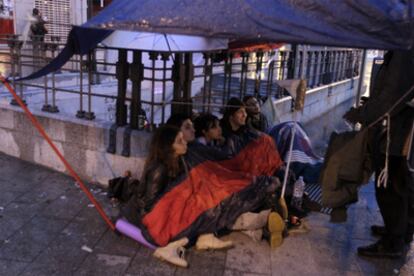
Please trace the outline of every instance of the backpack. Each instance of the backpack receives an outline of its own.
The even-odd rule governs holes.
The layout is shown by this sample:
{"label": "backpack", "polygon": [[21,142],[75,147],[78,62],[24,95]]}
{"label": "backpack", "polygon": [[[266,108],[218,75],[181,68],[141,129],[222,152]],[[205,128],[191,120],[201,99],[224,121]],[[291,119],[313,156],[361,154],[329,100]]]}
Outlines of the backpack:
{"label": "backpack", "polygon": [[126,202],[130,199],[133,194],[137,192],[140,183],[139,180],[127,176],[125,177],[119,177],[109,180],[109,185],[108,192],[107,194],[108,198],[115,198],[119,200],[121,202]]}

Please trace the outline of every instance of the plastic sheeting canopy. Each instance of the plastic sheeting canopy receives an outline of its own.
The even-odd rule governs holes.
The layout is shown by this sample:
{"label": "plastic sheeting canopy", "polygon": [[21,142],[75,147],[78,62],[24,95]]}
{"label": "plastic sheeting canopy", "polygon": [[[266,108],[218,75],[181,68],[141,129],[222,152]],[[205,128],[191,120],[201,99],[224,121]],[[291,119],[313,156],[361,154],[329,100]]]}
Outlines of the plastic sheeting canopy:
{"label": "plastic sheeting canopy", "polygon": [[291,0],[155,0],[115,0],[99,14],[84,25],[86,27],[124,30],[193,35],[222,38],[228,38],[234,41],[257,42],[281,42],[361,48],[386,49],[407,49],[412,48],[414,39],[413,10],[413,0]]}
{"label": "plastic sheeting canopy", "polygon": [[71,30],[66,47],[50,64],[29,76],[21,79],[31,79],[40,77],[58,69],[74,54],[85,54],[92,49],[115,30],[121,30],[170,34],[179,34],[201,36],[215,38],[225,38],[237,43],[275,43],[279,42],[360,48],[403,50],[414,48],[414,21],[413,0],[206,0],[115,0],[96,16],[81,26],[76,26]]}

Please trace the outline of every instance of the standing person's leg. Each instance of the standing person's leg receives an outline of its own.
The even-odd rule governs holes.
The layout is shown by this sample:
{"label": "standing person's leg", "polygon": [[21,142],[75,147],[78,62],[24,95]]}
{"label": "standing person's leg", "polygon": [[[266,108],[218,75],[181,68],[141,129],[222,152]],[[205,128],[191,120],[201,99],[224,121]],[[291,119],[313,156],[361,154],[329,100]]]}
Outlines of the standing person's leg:
{"label": "standing person's leg", "polygon": [[[384,221],[386,233],[381,238],[378,242],[369,246],[358,248],[358,253],[364,256],[397,258],[402,256],[404,249],[404,239],[406,234],[408,222],[408,195],[406,177],[407,167],[402,165],[406,164],[403,157],[391,156],[389,159],[389,167],[388,171],[389,175],[388,180],[387,187],[376,187],[376,195],[379,208]],[[378,169],[375,175],[379,175]],[[380,159],[384,160],[384,156]]]}
{"label": "standing person's leg", "polygon": [[[410,171],[406,164],[406,160],[400,160],[401,164],[400,171],[401,178],[405,179],[399,182],[404,183],[401,193],[404,193],[407,199],[407,223],[405,235],[404,239],[406,244],[410,244],[413,239],[414,229],[414,173]],[[379,226],[375,225],[371,228],[374,235],[384,236],[387,232],[385,226]],[[382,196],[383,189],[376,188],[377,201],[381,209],[382,204],[382,200],[378,199],[378,195]]]}
{"label": "standing person's leg", "polygon": [[414,229],[414,173],[409,170],[407,166],[406,167],[406,176],[408,204],[408,220],[406,233],[405,237],[405,241],[407,244],[411,243],[413,239]]}
{"label": "standing person's leg", "polygon": [[378,200],[386,229],[386,234],[384,237],[385,246],[394,251],[404,250],[404,239],[407,231],[408,221],[408,211],[409,191],[408,193],[409,184],[407,181],[407,171],[408,171],[404,157],[391,156],[389,159],[389,182],[386,188],[379,188]]}

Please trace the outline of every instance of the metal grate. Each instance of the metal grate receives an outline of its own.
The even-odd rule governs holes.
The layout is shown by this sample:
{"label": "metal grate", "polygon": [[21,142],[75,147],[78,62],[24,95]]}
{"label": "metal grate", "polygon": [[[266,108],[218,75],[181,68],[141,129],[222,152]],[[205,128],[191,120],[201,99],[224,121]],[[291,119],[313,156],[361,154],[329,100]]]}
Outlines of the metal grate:
{"label": "metal grate", "polygon": [[50,41],[50,36],[59,36],[62,42],[66,42],[66,38],[71,28],[71,0],[35,0],[35,6],[41,13],[43,17],[47,22],[46,27],[48,30],[48,34],[46,37],[46,41]]}

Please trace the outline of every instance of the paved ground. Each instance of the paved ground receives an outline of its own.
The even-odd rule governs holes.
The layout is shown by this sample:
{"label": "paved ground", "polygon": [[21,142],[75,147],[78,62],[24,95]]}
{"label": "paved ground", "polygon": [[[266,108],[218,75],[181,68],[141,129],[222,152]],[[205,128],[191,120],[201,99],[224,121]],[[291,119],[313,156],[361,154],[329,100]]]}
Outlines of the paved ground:
{"label": "paved ground", "polygon": [[[397,275],[404,264],[401,275],[414,275],[414,247],[405,260],[380,260],[361,258],[355,254],[357,247],[374,241],[369,232],[369,225],[382,222],[374,199],[372,187],[363,188],[360,201],[349,210],[348,222],[344,224],[331,224],[327,215],[315,213],[308,217],[311,233],[288,237],[280,248],[271,251],[265,241],[257,244],[239,232],[227,237],[235,241],[236,247],[228,251],[206,252],[188,251],[189,269],[178,269],[153,258],[150,250],[127,238],[118,236],[109,230],[81,191],[74,185],[74,181],[69,177],[17,159],[0,154],[0,275],[240,275]],[[104,193],[99,189],[92,190],[110,213],[116,213],[116,209],[110,207],[106,201]],[[92,248],[92,253],[82,250],[83,245]]]}

